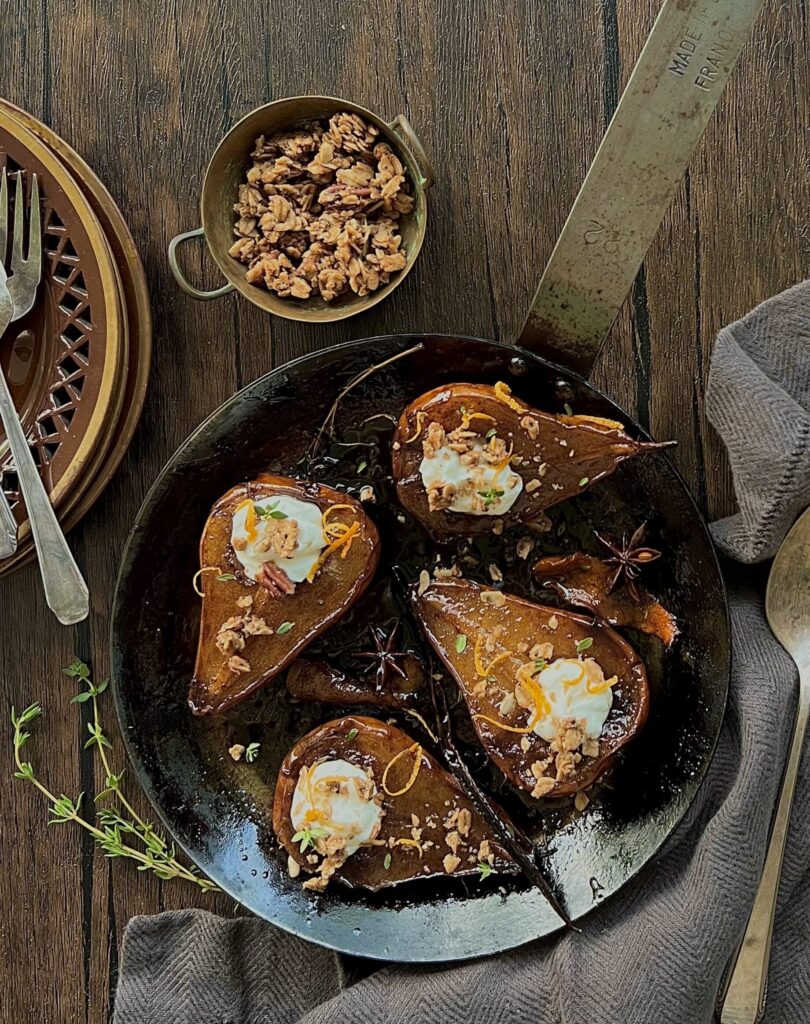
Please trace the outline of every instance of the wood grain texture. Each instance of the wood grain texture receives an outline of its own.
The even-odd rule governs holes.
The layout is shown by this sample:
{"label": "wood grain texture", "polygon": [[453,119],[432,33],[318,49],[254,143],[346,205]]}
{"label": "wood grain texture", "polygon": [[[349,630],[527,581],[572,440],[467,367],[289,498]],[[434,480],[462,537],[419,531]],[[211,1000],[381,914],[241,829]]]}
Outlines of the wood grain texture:
{"label": "wood grain texture", "polygon": [[[54,788],[72,793],[97,787],[92,758],[82,750],[87,712],[67,705],[73,690],[59,672],[75,651],[105,674],[110,605],[118,556],[139,503],[166,458],[200,420],[241,385],[290,358],[348,338],[420,329],[515,337],[546,260],[657,10],[654,0],[463,0],[371,0],[330,5],[308,0],[257,4],[239,0],[76,0],[71,5],[8,0],[0,26],[0,92],[54,127],[92,164],[120,204],[139,245],[151,287],[156,328],[153,376],[143,420],[122,469],[71,540],[92,590],[92,619],[76,629],[62,629],[48,616],[33,566],[0,583],[0,712],[41,699],[47,715],[30,752]],[[719,327],[808,273],[807,0],[769,0],[597,368],[597,381],[659,435],[678,438],[675,460],[704,509],[713,516],[733,509],[733,493],[722,449],[703,415],[703,396],[712,341]],[[309,91],[347,96],[387,116],[406,112],[439,170],[424,249],[413,273],[389,301],[360,318],[324,328],[272,320],[237,297],[201,304],[181,295],[169,274],[165,253],[171,236],[198,223],[197,200],[206,162],[222,134],[241,114],[270,99]],[[73,829],[46,826],[44,807],[33,791],[9,782],[0,827],[0,1019],[98,1023],[109,1019],[121,934],[130,916],[194,904],[235,913],[231,900],[200,896],[181,883],[163,885],[119,862],[107,862]],[[217,274],[204,252],[183,252],[193,279],[213,287]],[[9,733],[0,731],[1,764],[10,765]],[[104,718],[113,732],[110,702]]]}

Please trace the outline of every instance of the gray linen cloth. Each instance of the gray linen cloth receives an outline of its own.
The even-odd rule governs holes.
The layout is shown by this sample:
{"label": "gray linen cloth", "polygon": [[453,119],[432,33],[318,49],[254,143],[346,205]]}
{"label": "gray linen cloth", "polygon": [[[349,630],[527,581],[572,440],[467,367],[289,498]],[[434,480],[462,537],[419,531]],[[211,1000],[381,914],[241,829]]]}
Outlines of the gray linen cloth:
{"label": "gray linen cloth", "polygon": [[[249,917],[226,921],[202,911],[182,911],[132,919],[125,932],[114,1024],[367,1024],[377,1022],[517,1024],[524,1022],[595,1024],[697,1024],[711,1021],[726,966],[741,937],[753,899],[794,716],[796,675],[793,663],[772,636],[763,617],[763,570],[727,565],[731,593],[734,660],[729,707],[715,759],[695,803],[662,852],[632,883],[584,920],[582,934],[568,932],[486,960],[434,967],[387,966],[349,985],[343,959]],[[720,333],[714,353],[707,396],[708,415],[729,449],[741,513],[714,525],[715,537],[725,553],[745,563],[772,555],[798,512],[810,502],[810,462],[807,451],[810,416],[810,281],[767,302]],[[810,765],[805,758],[796,795],[775,930],[766,1021],[770,1024],[810,1022]]]}

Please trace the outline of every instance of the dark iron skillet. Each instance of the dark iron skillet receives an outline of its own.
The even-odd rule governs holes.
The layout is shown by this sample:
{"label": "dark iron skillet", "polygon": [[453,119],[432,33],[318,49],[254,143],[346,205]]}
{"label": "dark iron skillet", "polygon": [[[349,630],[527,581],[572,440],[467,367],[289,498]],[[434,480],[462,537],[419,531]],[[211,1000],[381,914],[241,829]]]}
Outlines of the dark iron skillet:
{"label": "dark iron skillet", "polygon": [[[140,782],[173,838],[202,870],[254,913],[313,942],[375,959],[421,962],[475,957],[510,948],[556,930],[562,923],[540,892],[519,879],[419,881],[375,896],[336,887],[316,901],[288,877],[270,827],[272,795],[279,763],[296,739],[332,714],[329,709],[292,704],[277,684],[222,717],[195,719],[185,705],[199,622],[199,601],[189,585],[197,566],[197,540],[210,506],[227,488],[264,470],[295,473],[342,387],[372,364],[388,363],[353,388],[337,410],[337,435],[369,444],[378,503],[373,512],[383,532],[383,566],[418,562],[425,544],[416,527],[399,522],[375,426],[356,427],[381,411],[394,416],[418,394],[446,382],[506,380],[520,397],[555,411],[568,402],[576,411],[622,420],[637,437],[647,436],[621,409],[578,375],[540,357],[544,351],[587,372],[618,302],[619,278],[630,280],[671,194],[672,163],[678,178],[717,97],[693,96],[678,76],[665,77],[663,57],[707,5],[712,7],[736,56],[749,20],[724,0],[667,0],[541,284],[520,348],[468,337],[395,335],[352,342],[290,362],[253,383],[216,410],[175,453],[148,494],[125,549],[116,591],[112,627],[113,690],[123,735]],[[551,513],[560,535],[546,538],[546,548],[573,543],[595,526],[618,534],[646,518],[665,553],[649,583],[678,619],[683,634],[668,658],[653,644],[641,644],[651,679],[651,718],[583,815],[563,808],[539,815],[505,791],[498,793],[538,843],[539,861],[572,918],[580,918],[633,877],[655,854],[690,805],[709,764],[724,714],[730,661],[729,628],[723,582],[705,525],[680,477],[662,454],[629,461],[611,478]],[[638,173],[627,178],[629,213],[621,220],[616,201],[597,218],[592,198],[641,108],[662,120],[683,108],[679,141],[659,133],[646,161],[659,188],[639,201]],[[366,604],[325,637],[333,645],[357,644],[368,620],[389,610],[384,596],[377,607]],[[580,262],[579,291],[572,255],[581,215],[597,223],[599,252]],[[321,478],[355,488],[361,482],[346,460],[330,461],[334,447],[320,466]],[[261,741],[261,756],[252,766],[233,762],[226,752],[233,741]],[[507,588],[533,595],[535,587],[524,567],[507,570]],[[614,198],[625,169],[613,167]]]}

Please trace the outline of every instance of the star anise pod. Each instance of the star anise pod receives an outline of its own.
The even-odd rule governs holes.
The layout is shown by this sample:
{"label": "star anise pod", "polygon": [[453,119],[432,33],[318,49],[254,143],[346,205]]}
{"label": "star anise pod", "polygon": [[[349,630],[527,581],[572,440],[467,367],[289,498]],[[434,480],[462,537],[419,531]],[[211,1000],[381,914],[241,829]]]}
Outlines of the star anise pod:
{"label": "star anise pod", "polygon": [[626,534],[623,536],[621,544],[606,536],[594,531],[597,540],[610,552],[610,556],[604,559],[605,563],[616,567],[607,586],[607,593],[611,594],[622,579],[628,594],[634,602],[640,602],[641,594],[636,581],[643,567],[661,557],[661,551],[643,546],[647,525],[645,521],[634,532],[628,541]]}
{"label": "star anise pod", "polygon": [[385,688],[391,673],[395,673],[403,679],[407,679],[407,673],[397,662],[407,657],[409,652],[398,650],[396,646],[396,637],[400,624],[397,619],[387,635],[381,627],[372,624],[369,631],[374,645],[373,650],[358,652],[355,656],[359,659],[371,661],[367,671],[375,670],[376,676],[376,688],[378,692]]}

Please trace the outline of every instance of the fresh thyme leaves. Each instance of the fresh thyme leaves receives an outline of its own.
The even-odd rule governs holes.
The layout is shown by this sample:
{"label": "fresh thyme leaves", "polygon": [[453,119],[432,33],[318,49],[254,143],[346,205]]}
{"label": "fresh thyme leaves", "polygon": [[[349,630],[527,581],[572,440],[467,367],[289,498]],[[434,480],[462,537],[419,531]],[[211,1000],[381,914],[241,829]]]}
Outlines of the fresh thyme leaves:
{"label": "fresh thyme leaves", "polygon": [[288,518],[286,514],[281,511],[277,510],[278,502],[274,502],[264,507],[254,503],[254,508],[258,517],[264,519],[270,518],[280,520]]}
{"label": "fresh thyme leaves", "polygon": [[588,484],[589,480],[590,479],[586,476],[580,479],[578,483],[579,488],[580,487],[584,487]]}
{"label": "fresh thyme leaves", "polygon": [[592,637],[586,637],[581,640],[576,642],[576,650],[578,654],[580,654],[587,650],[592,646],[594,641]]}
{"label": "fresh thyme leaves", "polygon": [[88,725],[90,736],[84,747],[97,747],[105,778],[105,788],[95,796],[94,803],[114,797],[125,811],[126,817],[113,807],[100,807],[95,810],[95,823],[82,814],[82,793],[75,800],[63,794],[57,796],[37,778],[32,762],[22,760],[22,751],[31,735],[27,727],[43,715],[39,704],[32,704],[19,714],[11,708],[15,770],[14,777],[32,784],[48,801],[50,815],[49,824],[75,823],[92,835],[106,856],[127,858],[136,861],[140,871],[150,871],[163,880],[178,878],[194,883],[203,891],[218,891],[216,884],[200,876],[194,867],[186,867],[177,860],[175,849],[147,822],[140,817],[121,789],[122,772],[116,773],[111,769],[107,752],[112,745],[104,734],[99,719],[98,697],[107,689],[107,680],[95,685],[92,681],[89,667],[78,659],[65,669],[65,674],[80,681],[86,688],[71,701],[80,704],[92,702],[92,720]]}
{"label": "fresh thyme leaves", "polygon": [[248,744],[245,750],[245,760],[249,763],[253,763],[257,758],[259,754],[261,746],[260,742],[253,742]]}
{"label": "fresh thyme leaves", "polygon": [[466,634],[459,634],[456,639],[455,646],[457,653],[461,654],[466,650],[468,641]]}
{"label": "fresh thyme leaves", "polygon": [[541,658],[535,658],[534,661],[534,672],[538,673],[542,671],[547,667],[548,663],[547,659]]}
{"label": "fresh thyme leaves", "polygon": [[485,508],[489,508],[497,499],[503,496],[504,491],[496,488],[492,488],[485,491],[478,491],[477,494],[485,499]]}
{"label": "fresh thyme leaves", "polygon": [[294,624],[293,622],[286,621],[279,625],[275,633],[280,636],[284,635],[290,631],[293,628]]}
{"label": "fresh thyme leaves", "polygon": [[392,862],[392,857],[390,853],[387,853],[384,858],[383,863],[384,868],[386,871],[389,870]]}
{"label": "fresh thyme leaves", "polygon": [[358,474],[362,473],[367,467],[367,463],[365,460],[361,460],[357,465],[356,470]]}
{"label": "fresh thyme leaves", "polygon": [[223,573],[216,577],[217,581],[223,582],[236,580],[236,575],[232,573]]}
{"label": "fresh thyme leaves", "polygon": [[351,742],[357,737],[358,733],[358,728],[353,728],[347,733],[346,737],[347,741]]}
{"label": "fresh thyme leaves", "polygon": [[482,879],[486,879],[492,872],[492,866],[488,863],[484,861],[479,862],[478,866],[480,873]]}
{"label": "fresh thyme leaves", "polygon": [[298,830],[292,837],[292,843],[300,842],[300,849],[301,853],[305,852],[310,846],[315,847],[316,845],[315,840],[326,836],[329,834],[327,829],[321,827],[313,826]]}
{"label": "fresh thyme leaves", "polygon": [[105,747],[111,749],[111,743],[103,734],[99,725],[95,721],[88,723],[88,730],[90,734],[90,738],[84,743],[84,749],[88,749],[94,746]]}
{"label": "fresh thyme leaves", "polygon": [[497,428],[493,427],[488,430],[485,435],[485,440],[489,440],[495,436],[497,432]]}
{"label": "fresh thyme leaves", "polygon": [[573,414],[573,410],[570,404],[565,402],[564,406],[564,410],[567,416],[572,416]]}

